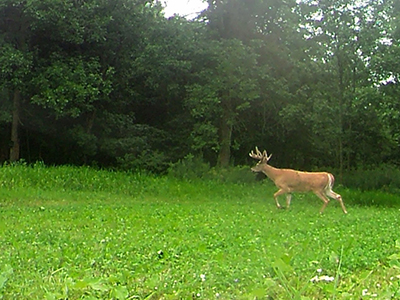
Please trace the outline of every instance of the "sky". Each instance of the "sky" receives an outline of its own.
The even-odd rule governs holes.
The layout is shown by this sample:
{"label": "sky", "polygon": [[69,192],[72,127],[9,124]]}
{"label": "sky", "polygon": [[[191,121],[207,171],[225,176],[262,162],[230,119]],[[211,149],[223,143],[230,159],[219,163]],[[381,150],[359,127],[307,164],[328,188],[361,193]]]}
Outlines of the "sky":
{"label": "sky", "polygon": [[170,17],[174,14],[178,14],[182,16],[185,16],[190,19],[191,18],[195,17],[197,13],[203,10],[207,7],[207,3],[202,1],[203,0],[165,0],[161,1],[164,2],[166,6],[164,10],[165,14],[166,17]]}

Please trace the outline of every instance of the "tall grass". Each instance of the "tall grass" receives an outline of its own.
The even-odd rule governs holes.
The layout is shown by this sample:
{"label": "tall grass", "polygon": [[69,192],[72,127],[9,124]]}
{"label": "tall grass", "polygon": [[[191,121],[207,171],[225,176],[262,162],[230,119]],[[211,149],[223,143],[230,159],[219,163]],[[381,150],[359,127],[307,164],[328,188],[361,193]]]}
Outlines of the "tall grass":
{"label": "tall grass", "polygon": [[[384,192],[397,193],[400,191],[400,169],[397,165],[383,164],[378,166],[362,167],[355,169],[344,171],[341,177],[341,182],[339,182],[339,171],[333,169],[329,171],[336,176],[337,183],[347,188],[363,191],[375,191],[379,190]],[[232,167],[225,169],[212,168],[200,158],[191,155],[170,166],[168,174],[175,178],[187,180],[201,179],[218,180],[221,182],[246,183],[254,182],[255,178],[260,180],[266,177],[259,173],[255,175],[249,172],[250,167],[246,166],[242,166]]]}
{"label": "tall grass", "polygon": [[366,168],[359,168],[354,170],[346,171],[343,175],[343,184],[350,188],[355,188],[359,189],[363,191],[370,190],[378,190],[387,191],[395,193],[398,193],[400,189],[400,170],[397,166],[393,165],[379,165],[381,166]]}
{"label": "tall grass", "polygon": [[[343,188],[338,190],[343,196],[350,214],[344,216],[337,202],[330,203],[322,217],[318,212],[322,203],[314,195],[295,195],[290,210],[278,210],[272,198],[275,189],[268,181],[248,183],[225,179],[224,175],[215,173],[216,179],[180,179],[171,176],[159,177],[146,174],[97,170],[85,167],[48,167],[38,164],[33,166],[19,165],[6,165],[0,169],[0,298],[11,299],[330,299],[357,299],[375,293],[384,299],[399,297],[398,268],[400,264],[397,227],[399,206],[367,206],[351,200],[355,196],[361,198],[370,194]],[[399,196],[380,193],[374,195],[399,200]],[[323,277],[336,279],[327,282]]]}
{"label": "tall grass", "polygon": [[37,163],[33,165],[15,164],[3,166],[0,176],[0,186],[10,190],[17,189],[25,189],[25,188],[38,190],[77,191],[116,192],[129,195],[138,191],[138,187],[143,188],[144,181],[148,182],[153,179],[151,176],[134,173],[106,171],[98,170],[88,167],[77,167],[65,166],[47,167],[41,163]]}

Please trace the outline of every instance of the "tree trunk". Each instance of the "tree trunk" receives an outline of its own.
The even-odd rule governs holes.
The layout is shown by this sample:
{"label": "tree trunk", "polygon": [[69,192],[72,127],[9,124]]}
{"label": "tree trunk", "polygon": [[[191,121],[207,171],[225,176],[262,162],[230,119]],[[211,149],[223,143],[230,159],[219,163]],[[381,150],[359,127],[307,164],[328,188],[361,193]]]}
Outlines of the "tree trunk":
{"label": "tree trunk", "polygon": [[[94,124],[94,123],[96,116],[96,109],[94,109],[87,118],[86,133],[86,134],[90,135]],[[88,156],[86,152],[83,157],[83,161],[86,166],[88,162]]]}
{"label": "tree trunk", "polygon": [[10,160],[11,162],[19,160],[20,156],[20,147],[19,134],[20,112],[20,105],[21,97],[20,92],[17,88],[14,92],[13,99],[13,108],[12,119],[11,138],[12,146],[10,150]]}
{"label": "tree trunk", "polygon": [[96,116],[96,112],[97,112],[95,108],[89,115],[86,120],[86,125],[87,123],[86,129],[86,133],[89,134],[91,133],[94,123]]}
{"label": "tree trunk", "polygon": [[339,126],[339,182],[342,183],[343,181],[343,151],[344,153],[343,146],[343,116],[344,112],[343,108],[344,102],[344,94],[345,90],[344,83],[344,69],[341,55],[338,55],[337,60],[338,58],[338,67],[339,95],[339,114],[338,118]]}
{"label": "tree trunk", "polygon": [[228,108],[224,108],[224,111],[222,115],[220,127],[220,147],[218,161],[218,165],[223,168],[224,168],[228,167],[230,163],[231,149],[232,126],[230,118],[230,113]]}

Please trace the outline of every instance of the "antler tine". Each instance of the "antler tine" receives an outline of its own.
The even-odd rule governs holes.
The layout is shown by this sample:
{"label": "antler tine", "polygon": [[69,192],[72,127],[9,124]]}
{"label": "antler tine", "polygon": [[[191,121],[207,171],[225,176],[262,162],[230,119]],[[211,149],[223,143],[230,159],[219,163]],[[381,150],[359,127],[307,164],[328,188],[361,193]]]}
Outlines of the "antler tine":
{"label": "antler tine", "polygon": [[257,146],[255,147],[256,153],[254,153],[253,149],[249,154],[250,157],[261,160],[263,157],[262,153],[259,150]]}
{"label": "antler tine", "polygon": [[265,161],[269,161],[272,155],[271,153],[268,157],[267,151],[265,149],[263,152],[263,158],[267,160]]}
{"label": "antler tine", "polygon": [[262,155],[261,150],[260,152],[257,146],[255,148],[258,156],[261,157],[262,157]]}

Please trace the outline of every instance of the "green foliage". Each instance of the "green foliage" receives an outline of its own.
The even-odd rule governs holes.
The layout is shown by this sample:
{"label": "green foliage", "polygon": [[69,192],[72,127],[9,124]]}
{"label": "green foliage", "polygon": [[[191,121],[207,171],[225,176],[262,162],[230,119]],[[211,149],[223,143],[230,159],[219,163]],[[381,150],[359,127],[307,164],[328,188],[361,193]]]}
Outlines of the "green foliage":
{"label": "green foliage", "polygon": [[234,183],[238,184],[245,183],[250,184],[255,182],[256,175],[249,170],[251,169],[247,166],[235,166],[237,167],[219,168],[213,168],[210,172],[210,178],[218,181],[222,183]]}
{"label": "green foliage", "polygon": [[106,97],[111,91],[111,82],[105,78],[111,76],[112,70],[108,70],[104,76],[101,72],[101,67],[98,61],[93,59],[89,60],[82,57],[77,57],[73,59],[66,59],[55,54],[51,59],[52,64],[39,69],[39,74],[33,79],[32,84],[37,88],[36,93],[32,98],[32,103],[55,110],[57,116],[67,115],[76,118],[84,112],[93,111],[94,107],[94,102],[98,101],[102,97]]}
{"label": "green foliage", "polygon": [[157,173],[163,173],[167,169],[170,158],[163,149],[162,145],[166,137],[165,132],[156,128],[140,124],[135,124],[130,116],[110,114],[106,114],[105,119],[108,124],[113,126],[107,126],[107,130],[112,129],[111,137],[99,142],[100,146],[100,152],[116,160],[116,166],[123,170],[145,170]]}
{"label": "green foliage", "polygon": [[13,268],[9,265],[5,264],[3,267],[0,271],[0,298],[3,298],[3,290],[5,290],[7,282],[13,274]]}
{"label": "green foliage", "polygon": [[[12,117],[12,105],[11,101],[0,101],[0,123],[11,123]],[[8,91],[9,90],[0,88],[0,99],[7,99],[8,97]]]}
{"label": "green foliage", "polygon": [[24,90],[28,87],[24,84],[27,82],[28,75],[32,66],[32,53],[23,51],[19,49],[15,49],[12,45],[8,43],[4,44],[0,42],[0,88],[8,88],[12,89],[19,88]]}
{"label": "green foliage", "polygon": [[182,159],[177,162],[171,165],[168,170],[168,175],[181,180],[194,180],[203,178],[207,177],[210,170],[210,166],[206,163],[199,157],[189,154]]}
{"label": "green foliage", "polygon": [[396,193],[399,191],[400,183],[400,170],[397,166],[393,165],[382,165],[375,167],[361,167],[350,171],[346,171],[343,175],[343,183],[346,187],[358,189],[365,191],[367,190],[372,191],[378,190],[382,191],[386,191]]}
{"label": "green foliage", "polygon": [[168,167],[168,162],[166,157],[164,153],[156,150],[152,151],[145,150],[140,153],[127,153],[122,156],[117,158],[118,167],[122,170],[135,170],[133,171],[141,170],[145,170],[156,173],[160,174],[165,172]]}
{"label": "green foliage", "polygon": [[185,101],[185,106],[194,120],[191,136],[192,140],[192,149],[205,151],[211,148],[221,152],[224,148],[230,150],[232,142],[232,133],[240,121],[242,113],[250,108],[251,102],[259,97],[259,88],[257,84],[258,72],[257,55],[253,49],[236,39],[218,41],[212,40],[207,43],[201,42],[196,54],[201,60],[205,55],[209,61],[207,68],[197,66],[202,62],[195,62],[194,67],[199,68],[195,76],[196,82],[186,85],[187,97]]}
{"label": "green foliage", "polygon": [[[342,214],[339,204],[332,201],[322,217],[318,213],[320,202],[316,197],[296,195],[290,210],[277,210],[272,197],[274,187],[261,183],[249,184],[223,183],[212,180],[178,180],[171,177],[156,177],[138,173],[105,171],[84,167],[46,167],[41,163],[31,166],[21,163],[1,166],[0,179],[0,192],[2,196],[0,227],[0,296],[4,299],[79,299],[83,298],[96,299],[162,298],[179,299],[197,298],[242,299],[268,298],[279,299],[354,299],[368,296],[386,299],[399,297],[398,287],[399,246],[397,230],[398,208],[355,205],[352,199],[358,192],[351,190],[341,191],[350,211],[348,215]],[[390,195],[393,199],[398,200],[398,195]]]}
{"label": "green foliage", "polygon": [[[122,0],[109,1],[95,0],[80,1],[64,0],[2,0],[0,5],[0,156],[2,161],[8,158],[12,120],[18,129],[21,157],[29,161],[41,160],[56,164],[92,164],[126,170],[144,168],[152,172],[163,173],[171,162],[176,162],[189,153],[202,156],[207,164],[228,168],[222,180],[234,181],[241,176],[229,168],[233,163],[245,164],[249,148],[259,145],[274,153],[277,165],[303,169],[328,167],[342,170],[396,162],[400,160],[399,83],[399,6],[392,1],[325,0],[318,5],[311,1],[243,1],[239,0],[209,1],[209,8],[196,20],[189,21],[181,17],[163,18],[161,2]],[[13,108],[12,94],[19,99]],[[388,185],[377,181],[376,186]]]}
{"label": "green foliage", "polygon": [[172,164],[168,170],[168,176],[182,180],[197,181],[200,179],[213,181],[223,183],[234,183],[238,184],[245,183],[254,183],[255,179],[255,175],[249,171],[249,167],[244,167],[238,166],[234,167],[222,168],[215,167],[211,168],[209,164],[199,157],[190,154],[176,163]]}

